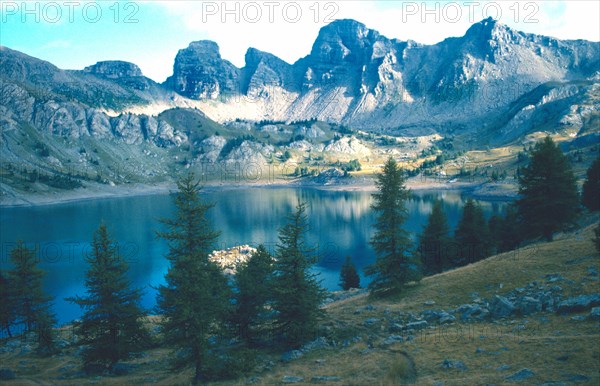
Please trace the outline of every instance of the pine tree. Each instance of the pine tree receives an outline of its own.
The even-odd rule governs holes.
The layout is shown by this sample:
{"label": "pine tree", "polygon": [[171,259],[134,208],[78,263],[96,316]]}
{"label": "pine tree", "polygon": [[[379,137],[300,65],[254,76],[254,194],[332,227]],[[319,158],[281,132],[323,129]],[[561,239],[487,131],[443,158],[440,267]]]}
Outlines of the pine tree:
{"label": "pine tree", "polygon": [[38,351],[44,354],[54,352],[54,340],[52,327],[55,323],[55,317],[51,310],[51,298],[44,293],[42,285],[45,272],[37,267],[38,260],[35,255],[34,251],[27,248],[22,241],[18,241],[16,246],[10,253],[10,259],[14,266],[12,270],[8,271],[8,280],[11,286],[10,293],[10,303],[13,308],[15,321],[24,325],[26,333],[36,331],[38,338]]}
{"label": "pine tree", "polygon": [[390,158],[384,166],[383,173],[377,176],[376,185],[379,191],[373,195],[374,201],[371,208],[379,213],[375,227],[376,231],[371,240],[371,244],[378,256],[376,262],[365,269],[366,274],[374,277],[369,286],[372,295],[382,295],[400,292],[403,286],[408,282],[419,278],[418,267],[410,253],[411,243],[407,233],[402,227],[407,218],[405,202],[409,197],[409,191],[404,187],[405,179],[404,173],[394,159]]}
{"label": "pine tree", "polygon": [[529,237],[537,237],[542,236],[551,241],[555,232],[566,229],[569,225],[573,224],[578,213],[579,201],[576,184],[576,180],[567,157],[562,152],[550,137],[546,137],[543,141],[538,142],[530,155],[530,164],[524,169],[519,182],[519,193],[521,197],[517,202],[520,215],[524,224],[524,229]]}
{"label": "pine tree", "polygon": [[587,178],[583,186],[582,202],[591,212],[600,211],[600,157],[599,155],[587,171]]}
{"label": "pine tree", "polygon": [[266,322],[266,307],[267,303],[271,298],[271,290],[273,271],[273,258],[263,245],[260,245],[250,259],[238,269],[235,278],[235,282],[237,290],[236,299],[236,305],[233,317],[233,323],[237,328],[240,338],[250,344],[257,335],[257,333]]}
{"label": "pine tree", "polygon": [[457,263],[459,266],[477,261],[489,256],[490,250],[490,240],[488,227],[481,206],[476,203],[470,198],[465,204],[462,216],[455,232],[455,240],[460,252]]}
{"label": "pine tree", "polygon": [[340,275],[340,285],[344,291],[348,290],[352,288],[360,288],[360,278],[357,272],[355,265],[353,264],[350,256],[346,256],[345,261],[341,268]]}
{"label": "pine tree", "polygon": [[0,270],[0,332],[4,331],[10,338],[12,335],[10,328],[14,321],[14,308],[12,302],[12,295],[9,291],[11,286],[6,277],[5,277]]}
{"label": "pine tree", "polygon": [[490,238],[490,243],[495,248],[497,253],[500,253],[516,249],[522,240],[521,233],[521,225],[519,222],[517,209],[515,205],[509,205],[504,216],[492,216],[488,223]]}
{"label": "pine tree", "polygon": [[307,206],[303,203],[299,203],[296,212],[288,217],[289,221],[279,232],[279,242],[277,246],[274,268],[273,298],[273,309],[277,312],[276,325],[277,331],[283,339],[283,343],[289,348],[298,348],[304,343],[315,337],[317,324],[323,313],[320,306],[324,298],[324,292],[317,281],[316,276],[309,271],[311,266],[315,261],[312,250],[307,247],[305,237],[308,227],[308,220],[305,212]]}
{"label": "pine tree", "polygon": [[157,310],[163,317],[162,328],[165,342],[178,352],[178,365],[189,363],[193,364],[195,368],[194,382],[200,382],[204,377],[203,373],[208,362],[209,337],[214,334],[219,334],[230,310],[230,293],[227,281],[221,269],[208,259],[220,233],[213,230],[207,217],[207,211],[213,206],[203,202],[200,196],[199,182],[195,181],[193,173],[177,181],[178,190],[174,199],[176,210],[175,218],[161,220],[168,230],[157,233],[169,243],[169,251],[167,258],[171,265],[165,277],[166,285],[160,286],[157,302]]}
{"label": "pine tree", "polygon": [[447,248],[449,241],[448,232],[449,234],[449,228],[446,216],[443,210],[443,202],[440,200],[435,200],[432,211],[428,218],[428,221],[419,239],[419,250],[421,257],[421,263],[424,271],[428,274],[434,274],[439,273],[449,266],[447,252]]}
{"label": "pine tree", "polygon": [[143,326],[143,319],[145,315],[139,304],[142,292],[138,289],[132,289],[130,281],[126,277],[128,266],[126,262],[118,253],[118,247],[111,239],[106,226],[102,223],[93,235],[91,255],[86,257],[89,267],[86,273],[85,280],[87,295],[83,297],[77,296],[65,299],[80,306],[85,311],[80,321],[76,323],[77,332],[81,337],[80,343],[85,345],[82,355],[85,369],[89,370],[99,367],[110,371],[118,361],[127,359],[147,346],[150,336]]}

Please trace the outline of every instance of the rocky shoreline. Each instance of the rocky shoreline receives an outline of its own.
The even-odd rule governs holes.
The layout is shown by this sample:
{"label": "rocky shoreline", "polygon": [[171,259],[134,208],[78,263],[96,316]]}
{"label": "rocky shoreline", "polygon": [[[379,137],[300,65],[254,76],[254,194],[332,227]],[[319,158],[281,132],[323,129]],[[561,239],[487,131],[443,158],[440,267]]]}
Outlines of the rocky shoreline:
{"label": "rocky shoreline", "polygon": [[[157,184],[128,184],[111,186],[95,183],[88,183],[85,187],[67,191],[59,191],[55,190],[25,194],[12,190],[5,186],[0,186],[0,208],[25,207],[44,206],[92,200],[167,194],[176,190],[176,185],[172,182],[162,182]],[[224,190],[266,188],[272,189],[283,188],[307,188],[336,191],[359,191],[370,192],[376,190],[373,179],[369,177],[337,178],[322,180],[315,178],[291,179],[283,179],[271,182],[241,183],[227,183],[209,182],[204,185],[204,191],[220,191]],[[424,180],[417,178],[407,179],[407,187],[414,191],[461,191],[481,200],[497,200],[504,201],[513,200],[517,194],[516,186],[508,185],[500,186],[496,184],[483,182],[452,182],[436,180]]]}

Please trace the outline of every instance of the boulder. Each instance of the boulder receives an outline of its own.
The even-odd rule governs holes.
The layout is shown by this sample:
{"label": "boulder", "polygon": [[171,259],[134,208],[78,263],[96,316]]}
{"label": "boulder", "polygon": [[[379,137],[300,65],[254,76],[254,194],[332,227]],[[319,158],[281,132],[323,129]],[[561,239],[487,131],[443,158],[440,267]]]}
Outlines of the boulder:
{"label": "boulder", "polygon": [[542,310],[542,304],[540,300],[527,296],[525,296],[519,300],[516,306],[519,310],[522,316],[524,316],[539,312]]}
{"label": "boulder", "polygon": [[559,303],[557,308],[557,312],[563,314],[581,312],[600,305],[600,294],[593,294],[589,295],[581,295],[567,299]]}
{"label": "boulder", "polygon": [[503,296],[495,295],[492,301],[490,306],[491,306],[490,310],[491,314],[494,319],[499,318],[504,318],[514,314],[516,309],[513,303]]}
{"label": "boulder", "polygon": [[519,382],[530,378],[534,376],[535,375],[530,369],[526,368],[524,368],[506,377],[506,380]]}
{"label": "boulder", "polygon": [[297,376],[285,375],[282,379],[282,383],[286,384],[299,383],[304,381],[304,378],[302,377]]}
{"label": "boulder", "polygon": [[447,369],[454,369],[462,371],[464,371],[468,370],[467,366],[461,361],[455,361],[447,359],[445,359],[440,365],[442,368]]}

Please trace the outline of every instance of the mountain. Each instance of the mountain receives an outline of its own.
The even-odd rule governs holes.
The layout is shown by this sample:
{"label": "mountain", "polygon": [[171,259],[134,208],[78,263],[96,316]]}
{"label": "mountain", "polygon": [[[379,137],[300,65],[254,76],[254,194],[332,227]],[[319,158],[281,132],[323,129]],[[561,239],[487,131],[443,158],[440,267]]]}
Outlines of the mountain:
{"label": "mountain", "polygon": [[[354,20],[337,20],[322,28],[309,55],[290,65],[274,56],[250,48],[246,56],[246,66],[238,70],[220,57],[215,44],[203,51],[209,59],[199,59],[204,55],[189,49],[180,51],[175,61],[173,78],[180,79],[181,84],[195,84],[199,81],[213,92],[194,95],[185,90],[184,95],[199,100],[212,99],[220,102],[200,104],[200,108],[217,121],[225,121],[237,118],[288,120],[316,119],[341,123],[368,130],[383,129],[392,133],[414,133],[420,130],[480,132],[491,140],[511,141],[524,133],[505,119],[520,113],[516,109],[525,96],[528,103],[524,108],[569,98],[569,102],[554,103],[564,115],[569,113],[573,102],[584,105],[598,96],[597,82],[600,77],[600,43],[581,40],[565,41],[516,31],[490,18],[473,25],[463,37],[447,39],[435,45],[423,45],[415,42],[390,39]],[[201,62],[191,67],[189,54]],[[182,93],[168,80],[166,85]],[[548,91],[540,95],[540,89]],[[217,88],[212,84],[225,85]],[[231,85],[237,81],[238,87]]]}
{"label": "mountain", "polygon": [[[411,161],[441,137],[447,147],[457,151],[515,144],[534,132],[556,132],[581,144],[598,143],[600,133],[600,43],[581,40],[561,40],[516,31],[490,18],[472,25],[462,37],[449,38],[433,46],[388,38],[355,20],[336,20],[321,29],[309,54],[291,65],[272,54],[251,47],[246,51],[244,68],[238,68],[221,56],[218,44],[209,40],[193,42],[176,54],[172,75],[161,85],[144,76],[138,65],[122,61],[102,61],[80,70],[64,70],[44,61],[0,45],[0,144],[1,170],[15,179],[0,181],[0,194],[18,185],[35,190],[41,170],[48,174],[45,182],[61,186],[77,186],[68,178],[105,183],[142,182],[171,178],[177,170],[206,162],[296,162],[301,164],[319,159],[334,165],[361,157],[370,163],[392,154]],[[405,137],[422,137],[426,140],[410,140]],[[316,156],[303,158],[308,151]]]}

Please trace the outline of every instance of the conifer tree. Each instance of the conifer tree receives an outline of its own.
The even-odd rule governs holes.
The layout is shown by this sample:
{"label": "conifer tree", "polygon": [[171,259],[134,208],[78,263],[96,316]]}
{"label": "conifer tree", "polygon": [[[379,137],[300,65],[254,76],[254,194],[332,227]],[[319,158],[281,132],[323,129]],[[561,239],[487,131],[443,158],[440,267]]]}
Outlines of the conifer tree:
{"label": "conifer tree", "polygon": [[421,257],[421,262],[424,272],[428,274],[434,274],[442,272],[444,269],[449,267],[447,252],[447,248],[449,241],[448,232],[449,234],[449,228],[446,216],[443,210],[443,202],[440,200],[436,200],[433,205],[432,211],[428,218],[428,220],[419,239],[419,250]]}
{"label": "conifer tree", "polygon": [[177,181],[178,190],[174,199],[176,209],[175,218],[161,220],[167,231],[157,233],[169,244],[168,258],[170,266],[165,278],[167,284],[160,287],[157,302],[157,310],[163,317],[162,328],[165,342],[177,351],[179,366],[190,362],[195,368],[194,382],[199,382],[206,378],[204,374],[208,362],[209,337],[220,334],[230,311],[230,291],[225,277],[219,266],[208,259],[220,233],[214,231],[207,217],[207,212],[212,206],[204,202],[200,196],[200,186],[192,173]]}
{"label": "conifer tree", "polygon": [[490,246],[494,247],[497,253],[500,253],[516,249],[522,240],[521,231],[521,225],[519,222],[517,209],[515,205],[509,205],[504,216],[492,216],[488,222],[488,226],[490,237]]}
{"label": "conifer tree", "polygon": [[369,286],[372,295],[381,295],[399,293],[405,284],[412,280],[419,279],[419,267],[410,253],[411,242],[403,226],[407,218],[405,202],[409,197],[409,192],[404,185],[405,181],[404,173],[393,158],[389,158],[384,167],[383,172],[377,176],[376,185],[379,191],[373,195],[374,201],[372,207],[378,214],[375,226],[375,233],[370,242],[378,256],[376,262],[365,269],[366,274],[374,277]]}
{"label": "conifer tree", "polygon": [[54,340],[52,327],[55,323],[55,317],[51,310],[51,297],[44,294],[42,283],[45,272],[37,267],[38,261],[33,250],[29,249],[22,241],[18,241],[10,253],[10,259],[14,268],[8,272],[8,281],[11,287],[9,301],[13,309],[15,321],[24,325],[26,333],[36,331],[38,338],[38,351],[44,354],[54,352]]}
{"label": "conifer tree", "polygon": [[307,207],[303,202],[297,205],[296,212],[288,217],[288,223],[279,230],[279,242],[277,246],[274,267],[273,296],[273,308],[276,312],[276,328],[287,348],[298,348],[304,343],[315,337],[317,324],[324,312],[319,308],[324,298],[324,292],[314,274],[309,271],[311,266],[315,262],[314,251],[307,247],[305,237],[308,227],[308,220],[305,212]]}
{"label": "conifer tree", "polygon": [[519,213],[524,225],[523,229],[529,237],[535,238],[541,236],[545,237],[547,241],[552,241],[554,233],[564,229],[573,224],[578,214],[579,200],[575,178],[568,159],[549,136],[536,144],[530,155],[530,163],[523,171],[519,181],[519,193],[521,197],[517,202]]}
{"label": "conifer tree", "polygon": [[235,282],[237,290],[235,311],[232,318],[241,339],[250,344],[261,329],[261,325],[266,323],[266,311],[265,307],[272,297],[271,290],[273,271],[273,258],[263,245],[260,245],[250,259],[238,269],[235,278]]}
{"label": "conifer tree", "polygon": [[459,255],[456,264],[463,265],[477,261],[489,256],[490,250],[490,239],[488,227],[481,206],[470,198],[465,204],[461,218],[455,232],[455,238],[460,255]]}
{"label": "conifer tree", "polygon": [[357,272],[355,265],[353,264],[350,256],[346,256],[345,261],[341,268],[340,275],[340,285],[344,291],[354,288],[360,288],[360,278]]}
{"label": "conifer tree", "polygon": [[89,370],[100,367],[110,371],[118,361],[127,359],[147,346],[149,341],[150,335],[143,326],[144,312],[139,304],[141,296],[141,290],[131,288],[131,283],[127,276],[128,265],[118,252],[118,246],[111,240],[106,224],[101,224],[98,229],[94,232],[91,253],[86,259],[89,266],[85,276],[86,296],[82,297],[77,296],[66,299],[82,307],[84,314],[80,321],[76,323],[77,334],[81,336],[80,344],[85,345],[82,355],[85,369]]}
{"label": "conifer tree", "polygon": [[583,188],[582,200],[584,205],[592,212],[599,211],[600,209],[600,157],[599,155],[587,171],[587,177],[584,183]]}
{"label": "conifer tree", "polygon": [[14,321],[14,308],[11,300],[12,296],[9,291],[11,286],[4,274],[0,270],[0,332],[5,331],[8,337],[12,337],[12,334],[10,328]]}

